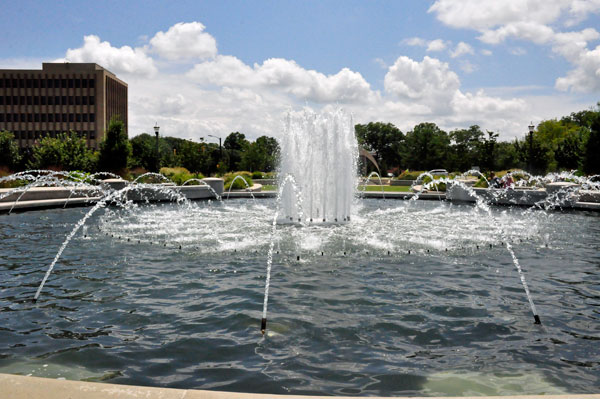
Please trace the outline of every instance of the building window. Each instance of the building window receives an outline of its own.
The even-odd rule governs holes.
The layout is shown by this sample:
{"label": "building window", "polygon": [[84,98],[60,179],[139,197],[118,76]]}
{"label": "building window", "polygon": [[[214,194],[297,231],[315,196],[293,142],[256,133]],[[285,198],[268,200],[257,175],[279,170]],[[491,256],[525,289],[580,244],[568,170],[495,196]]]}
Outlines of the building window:
{"label": "building window", "polygon": [[62,122],[66,122],[68,121],[67,114],[63,113],[62,116]]}
{"label": "building window", "polygon": [[54,121],[54,114],[48,114],[47,116],[48,122],[53,123]]}
{"label": "building window", "polygon": [[60,88],[60,79],[53,79],[53,87],[56,88]]}
{"label": "building window", "polygon": [[75,97],[73,96],[69,96],[68,101],[69,99],[69,105],[75,105]]}
{"label": "building window", "polygon": [[82,88],[88,88],[88,79],[84,78],[83,80],[82,78]]}
{"label": "building window", "polygon": [[83,122],[88,122],[88,114],[82,114],[83,120]]}
{"label": "building window", "polygon": [[95,80],[93,79],[89,79],[88,84],[90,89],[91,88],[95,88]]}
{"label": "building window", "polygon": [[95,132],[96,131],[90,131],[89,134],[90,139],[95,140],[96,137]]}
{"label": "building window", "polygon": [[81,80],[79,79],[75,79],[75,88],[80,88],[81,86]]}
{"label": "building window", "polygon": [[33,88],[39,88],[40,83],[39,79],[35,78],[34,80],[33,78]]}
{"label": "building window", "polygon": [[47,123],[47,114],[41,114],[41,122],[45,123],[46,121]]}
{"label": "building window", "polygon": [[50,105],[54,105],[54,97],[50,96],[48,96],[47,99],[47,104]]}
{"label": "building window", "polygon": [[20,96],[20,105],[26,105],[26,101],[25,96]]}
{"label": "building window", "polygon": [[46,88],[47,84],[47,80],[42,78],[40,81],[40,87],[42,88]]}
{"label": "building window", "polygon": [[81,114],[77,113],[79,114],[76,114],[76,122],[81,122]]}
{"label": "building window", "polygon": [[75,105],[81,105],[81,96],[75,96]]}
{"label": "building window", "polygon": [[88,97],[86,96],[82,96],[82,104],[84,105],[88,105]]}
{"label": "building window", "polygon": [[33,98],[33,105],[39,105],[40,101],[40,97],[36,96],[34,97]]}
{"label": "building window", "polygon": [[68,87],[70,88],[74,88],[74,79],[70,78],[72,79],[68,79]]}
{"label": "building window", "polygon": [[33,105],[33,97],[31,96],[27,96],[27,105]]}
{"label": "building window", "polygon": [[40,114],[36,113],[35,115],[34,113],[34,122],[39,122],[40,120]]}
{"label": "building window", "polygon": [[4,105],[4,100],[5,102],[4,98],[5,98],[4,96],[0,96],[0,105]]}
{"label": "building window", "polygon": [[28,78],[27,80],[26,78],[26,88],[32,88],[33,84],[32,79]]}
{"label": "building window", "polygon": [[61,88],[67,88],[67,79],[63,79],[65,78],[61,79]]}
{"label": "building window", "polygon": [[4,114],[2,113],[0,113],[0,122],[4,122]]}
{"label": "building window", "polygon": [[68,116],[68,118],[70,123],[74,122],[74,114],[70,113]]}
{"label": "building window", "polygon": [[89,121],[91,122],[95,122],[95,114],[89,114]]}
{"label": "building window", "polygon": [[20,121],[22,122],[26,122],[26,116],[28,115],[24,114],[20,114]]}
{"label": "building window", "polygon": [[67,96],[62,96],[62,100],[61,103],[62,105],[66,105],[68,104],[67,101]]}
{"label": "building window", "polygon": [[54,96],[54,105],[60,105],[60,96]]}
{"label": "building window", "polygon": [[89,96],[89,105],[95,105],[95,97],[93,96]]}
{"label": "building window", "polygon": [[33,122],[33,114],[29,113],[27,115],[27,122]]}

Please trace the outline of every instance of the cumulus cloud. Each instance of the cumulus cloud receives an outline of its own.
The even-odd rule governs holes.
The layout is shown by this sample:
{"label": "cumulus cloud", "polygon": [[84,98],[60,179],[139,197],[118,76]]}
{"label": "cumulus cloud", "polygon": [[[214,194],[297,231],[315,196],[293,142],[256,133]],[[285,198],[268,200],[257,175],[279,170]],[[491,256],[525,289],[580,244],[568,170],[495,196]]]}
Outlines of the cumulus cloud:
{"label": "cumulus cloud", "polygon": [[216,57],[217,51],[217,46],[216,41],[213,36],[205,32],[205,26],[198,22],[193,22],[189,23],[178,23],[172,26],[166,32],[158,31],[150,41],[151,51],[168,60],[204,59]]}
{"label": "cumulus cloud", "polygon": [[441,51],[447,48],[446,42],[440,39],[436,39],[429,42],[427,46],[427,52],[431,52]]}
{"label": "cumulus cloud", "polygon": [[453,58],[459,57],[466,54],[474,54],[474,52],[473,47],[466,43],[461,41],[458,44],[454,50],[450,52],[450,56]]}
{"label": "cumulus cloud", "polygon": [[373,95],[369,85],[360,73],[344,68],[334,75],[326,75],[317,71],[304,69],[294,61],[278,58],[269,59],[260,64],[256,64],[251,68],[236,57],[219,55],[213,60],[197,64],[186,75],[197,83],[221,86],[276,90],[290,94],[300,100],[314,101],[318,103],[331,102],[363,102]]}
{"label": "cumulus cloud", "polygon": [[[574,68],[567,72],[567,76],[557,79],[555,87],[559,89],[586,92],[595,91],[600,85],[600,74],[598,70],[597,49],[588,49],[588,42],[599,39],[600,35],[594,28],[564,33],[563,28],[573,26],[584,20],[591,14],[600,12],[600,0],[506,0],[502,1],[490,0],[437,0],[429,9],[429,13],[434,13],[438,19],[448,26],[465,29],[473,29],[480,32],[479,40],[488,44],[497,45],[505,42],[509,39],[517,39],[551,47],[552,51],[566,59]],[[524,54],[524,50],[518,48],[510,50],[513,54]]]}
{"label": "cumulus cloud", "polygon": [[128,74],[139,74],[149,76],[154,75],[157,71],[152,58],[145,54],[144,50],[140,48],[133,48],[129,46],[113,47],[108,41],[101,41],[99,37],[95,35],[89,35],[84,37],[84,43],[82,47],[75,49],[68,49],[65,56],[64,61],[73,62],[92,62],[97,63],[117,74],[121,73]]}

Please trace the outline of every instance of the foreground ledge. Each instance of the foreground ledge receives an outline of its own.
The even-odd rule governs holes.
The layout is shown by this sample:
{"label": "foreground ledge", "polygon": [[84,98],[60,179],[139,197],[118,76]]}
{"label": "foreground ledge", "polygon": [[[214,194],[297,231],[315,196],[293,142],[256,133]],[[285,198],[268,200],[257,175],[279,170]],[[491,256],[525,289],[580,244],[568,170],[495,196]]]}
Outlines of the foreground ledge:
{"label": "foreground ledge", "polygon": [[[237,393],[231,392],[148,387],[76,381],[61,380],[6,374],[0,374],[0,390],[2,398],[21,399],[43,398],[48,399],[81,398],[92,399],[132,399],[136,398],[155,399],[254,399],[260,398],[283,399],[314,399],[319,397],[313,396],[282,395]],[[575,394],[571,395],[553,395],[474,397],[462,397],[466,399],[480,399],[484,398],[497,399],[525,398],[530,399],[600,399],[600,394]],[[342,399],[351,397],[336,397]]]}

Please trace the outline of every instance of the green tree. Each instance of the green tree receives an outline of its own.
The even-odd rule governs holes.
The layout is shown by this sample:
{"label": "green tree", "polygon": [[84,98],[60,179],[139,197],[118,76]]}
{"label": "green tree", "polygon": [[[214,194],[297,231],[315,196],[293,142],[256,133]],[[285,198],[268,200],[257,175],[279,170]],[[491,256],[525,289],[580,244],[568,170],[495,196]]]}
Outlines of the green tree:
{"label": "green tree", "polygon": [[600,174],[600,113],[591,121],[589,135],[585,143],[585,150],[582,162],[582,169],[584,173],[591,175]]}
{"label": "green tree", "polygon": [[71,170],[92,171],[96,169],[96,162],[95,155],[87,146],[85,140],[74,132],[59,134],[56,138],[48,137],[42,138],[38,145],[33,147],[31,158],[28,163],[28,167],[32,169],[48,169]]}
{"label": "green tree", "polygon": [[243,152],[247,150],[249,143],[246,139],[244,133],[235,132],[231,132],[226,138],[223,144],[223,146],[227,151],[229,158],[229,170],[235,170],[239,169],[241,165],[242,156]]}
{"label": "green tree", "polygon": [[460,129],[450,132],[449,137],[451,141],[449,163],[450,163],[449,168],[456,171],[467,171],[473,166],[478,165],[480,159],[479,154],[480,147],[483,141],[484,134],[483,133],[478,125],[473,125],[467,129]]}
{"label": "green tree", "polygon": [[497,152],[496,165],[497,170],[507,170],[513,168],[523,168],[523,165],[520,160],[517,151],[513,142],[501,142],[496,143]]}
{"label": "green tree", "polygon": [[240,169],[252,171],[256,171],[269,172],[274,170],[277,165],[277,159],[279,152],[279,145],[275,139],[267,136],[261,136],[254,142],[250,143],[246,151],[243,152],[240,167]]}
{"label": "green tree", "polygon": [[132,153],[131,143],[129,142],[123,121],[117,115],[112,117],[104,139],[100,144],[99,165],[100,169],[104,171],[122,172],[127,168],[129,159]]}
{"label": "green tree", "polygon": [[422,123],[415,126],[413,130],[407,133],[405,143],[403,154],[404,160],[409,168],[415,170],[426,170],[447,167],[447,154],[449,150],[450,140],[446,132],[442,131],[435,123]]}
{"label": "green tree", "polygon": [[482,170],[487,171],[491,171],[495,169],[497,151],[496,147],[497,143],[498,134],[487,130],[488,137],[483,139],[479,146],[479,162]]}
{"label": "green tree", "polygon": [[13,133],[6,131],[0,131],[0,166],[3,166],[13,171],[16,169],[20,161],[20,155],[18,146],[14,138]]}
{"label": "green tree", "polygon": [[401,162],[401,155],[402,147],[405,138],[403,132],[391,123],[375,122],[371,122],[365,125],[359,124],[355,125],[355,130],[358,142],[366,150],[375,153],[374,156],[383,173],[393,166],[399,166]]}
{"label": "green tree", "polygon": [[[153,170],[156,166],[156,137],[146,133],[143,133],[130,139],[132,150],[132,154],[130,164],[133,167],[141,167],[147,170]],[[159,137],[159,165],[168,167],[177,166],[176,155],[174,152],[169,140],[163,137]]]}

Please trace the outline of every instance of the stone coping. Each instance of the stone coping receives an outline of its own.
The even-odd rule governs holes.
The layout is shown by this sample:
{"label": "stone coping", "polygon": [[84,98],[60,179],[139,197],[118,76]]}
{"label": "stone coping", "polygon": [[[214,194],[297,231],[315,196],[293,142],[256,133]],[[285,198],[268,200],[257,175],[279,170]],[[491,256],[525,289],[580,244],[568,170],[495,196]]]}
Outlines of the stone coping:
{"label": "stone coping", "polygon": [[[35,398],[54,399],[76,398],[95,399],[215,399],[305,399],[330,398],[328,396],[279,395],[269,394],[257,394],[217,391],[150,387],[78,381],[61,380],[8,374],[0,374],[0,397],[10,399],[31,399]],[[569,395],[533,395],[460,397],[464,399],[592,399],[600,399],[600,394],[571,394]],[[357,397],[344,397],[338,396],[337,399],[349,399]],[[414,397],[396,397],[400,398],[416,398]]]}

